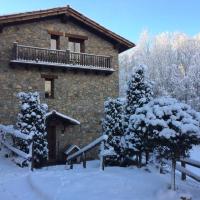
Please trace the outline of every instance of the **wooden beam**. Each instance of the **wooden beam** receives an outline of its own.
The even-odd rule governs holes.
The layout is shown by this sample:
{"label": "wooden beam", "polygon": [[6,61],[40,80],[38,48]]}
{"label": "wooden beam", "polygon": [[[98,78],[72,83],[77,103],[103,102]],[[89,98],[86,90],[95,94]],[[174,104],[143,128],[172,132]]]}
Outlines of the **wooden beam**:
{"label": "wooden beam", "polygon": [[64,32],[57,31],[53,30],[47,30],[48,34],[52,35],[63,36],[64,36]]}
{"label": "wooden beam", "polygon": [[65,37],[79,39],[84,40],[88,40],[88,36],[82,35],[73,34],[69,33],[65,33]]}
{"label": "wooden beam", "polygon": [[113,48],[119,51],[121,45],[118,43],[116,44],[115,45],[114,43]]}
{"label": "wooden beam", "polygon": [[59,77],[57,75],[47,74],[41,74],[41,78],[53,79],[57,79]]}
{"label": "wooden beam", "polygon": [[66,13],[62,15],[61,18],[61,22],[64,23],[68,23],[70,16],[70,15]]}

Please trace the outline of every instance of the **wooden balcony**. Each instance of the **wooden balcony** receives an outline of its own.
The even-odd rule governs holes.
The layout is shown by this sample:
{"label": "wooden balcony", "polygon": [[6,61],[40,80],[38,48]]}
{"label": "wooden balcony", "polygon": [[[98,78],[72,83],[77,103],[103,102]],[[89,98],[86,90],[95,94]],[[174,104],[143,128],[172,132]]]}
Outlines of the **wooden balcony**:
{"label": "wooden balcony", "polygon": [[42,48],[30,46],[20,45],[18,43],[14,43],[12,60],[9,62],[14,63],[18,63],[30,65],[39,65],[45,67],[58,68],[73,69],[92,70],[108,72],[114,72],[114,69],[112,67],[112,57],[110,56],[95,55],[95,54],[80,53],[72,52],[68,50],[54,50],[46,48]]}

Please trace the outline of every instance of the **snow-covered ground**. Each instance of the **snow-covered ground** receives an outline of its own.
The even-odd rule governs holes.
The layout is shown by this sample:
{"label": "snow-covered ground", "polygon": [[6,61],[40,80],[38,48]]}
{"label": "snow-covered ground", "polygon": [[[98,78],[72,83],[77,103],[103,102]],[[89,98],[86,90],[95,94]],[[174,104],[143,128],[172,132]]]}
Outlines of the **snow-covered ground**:
{"label": "snow-covered ground", "polygon": [[177,177],[177,182],[178,188],[177,192],[173,192],[168,189],[170,181],[170,174],[161,175],[155,168],[149,166],[149,170],[145,170],[145,168],[139,169],[131,167],[130,168],[110,167],[106,167],[104,172],[99,170],[99,161],[92,161],[88,162],[87,168],[83,169],[81,165],[75,165],[74,170],[65,170],[63,165],[57,166],[47,167],[30,173],[27,168],[22,168],[18,167],[8,159],[3,156],[0,150],[0,200],[69,200],[137,200],[179,200],[181,195],[192,196],[192,200],[199,200],[200,194],[200,184],[189,179],[185,182],[180,181],[180,177]]}
{"label": "snow-covered ground", "polygon": [[[194,147],[193,147],[192,151],[191,149],[190,157],[195,160],[200,161],[200,146],[196,146]],[[186,168],[190,169],[191,171],[200,176],[200,168],[197,168],[192,166],[186,165]]]}

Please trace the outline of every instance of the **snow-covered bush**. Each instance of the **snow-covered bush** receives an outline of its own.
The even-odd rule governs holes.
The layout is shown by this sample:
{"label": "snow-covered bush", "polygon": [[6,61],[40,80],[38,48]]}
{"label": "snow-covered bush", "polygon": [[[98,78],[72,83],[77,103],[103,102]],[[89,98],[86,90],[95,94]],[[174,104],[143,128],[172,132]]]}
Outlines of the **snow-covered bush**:
{"label": "snow-covered bush", "polygon": [[123,113],[124,105],[124,100],[119,98],[115,99],[109,98],[104,104],[104,112],[105,116],[102,123],[103,133],[104,134],[108,136],[108,139],[105,144],[105,150],[108,151],[113,152],[113,155],[108,162],[114,162],[120,164],[124,156],[123,153],[124,153],[123,132],[123,121],[124,111]]}
{"label": "snow-covered bush", "polygon": [[[128,129],[128,133],[127,137],[130,142],[130,148],[144,152],[150,150],[157,149],[160,154],[160,158],[169,159],[173,161],[172,163],[174,166],[176,160],[187,156],[189,151],[192,147],[194,145],[200,144],[200,114],[194,110],[188,105],[180,102],[173,98],[167,97],[161,97],[156,99],[155,99],[150,102],[142,107],[137,109],[135,115],[131,116]],[[133,144],[132,139],[134,142]]]}
{"label": "snow-covered bush", "polygon": [[[48,108],[46,104],[40,104],[39,94],[38,92],[30,93],[32,92],[26,93],[22,92],[18,94],[18,98],[20,99],[21,107],[20,105],[21,111],[18,115],[18,119],[16,125],[19,130],[23,133],[28,135],[32,135],[34,138],[33,154],[34,156],[34,163],[38,166],[47,159],[48,152],[46,136],[47,135],[46,131],[45,122],[45,115],[47,111]],[[21,150],[28,153],[28,142],[24,140],[19,140],[15,143]]]}

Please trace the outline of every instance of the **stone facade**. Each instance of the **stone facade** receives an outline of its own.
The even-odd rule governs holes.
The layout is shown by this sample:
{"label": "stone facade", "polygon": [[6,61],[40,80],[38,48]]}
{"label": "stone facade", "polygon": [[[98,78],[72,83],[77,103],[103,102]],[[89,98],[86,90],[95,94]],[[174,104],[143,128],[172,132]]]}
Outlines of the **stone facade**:
{"label": "stone facade", "polygon": [[[59,142],[59,149],[63,150],[67,144],[72,143],[79,146],[83,146],[95,139],[101,134],[101,119],[103,115],[103,104],[107,97],[118,97],[118,50],[114,48],[113,44],[77,23],[70,21],[64,23],[57,17],[50,19],[44,19],[32,22],[29,22],[6,26],[0,34],[0,120],[0,124],[15,124],[17,115],[19,111],[18,107],[19,103],[16,94],[21,91],[39,91],[41,95],[41,101],[47,103],[49,107],[49,110],[56,110],[80,121],[81,125],[77,126],[69,126],[65,131],[64,135],[61,135],[58,124],[57,139],[57,145]],[[112,66],[116,72],[108,75],[102,74],[98,74],[94,72],[86,73],[83,71],[64,71],[60,69],[56,69],[40,68],[33,66],[24,67],[19,64],[14,67],[10,67],[10,63],[13,47],[13,43],[16,42],[23,45],[48,48],[50,47],[50,37],[49,30],[54,31],[87,36],[89,40],[85,40],[85,52],[89,53],[113,56],[112,57]],[[55,93],[53,99],[44,99],[44,78],[41,78],[41,74],[55,75],[58,77],[55,81]],[[64,36],[60,36],[60,49],[64,50],[68,48],[68,38]]]}

